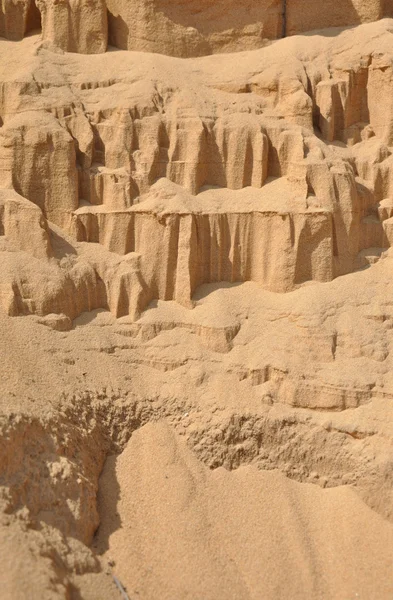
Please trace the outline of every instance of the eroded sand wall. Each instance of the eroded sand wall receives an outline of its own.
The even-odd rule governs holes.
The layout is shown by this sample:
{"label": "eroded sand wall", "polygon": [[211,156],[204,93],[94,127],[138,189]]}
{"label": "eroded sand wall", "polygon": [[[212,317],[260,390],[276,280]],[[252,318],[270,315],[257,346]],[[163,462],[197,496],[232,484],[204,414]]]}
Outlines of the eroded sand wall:
{"label": "eroded sand wall", "polygon": [[0,9],[0,36],[12,40],[21,40],[26,33],[42,26],[42,37],[69,52],[101,53],[106,51],[108,42],[119,49],[153,52],[182,57],[202,56],[215,53],[249,50],[261,47],[266,41],[317,29],[355,25],[393,16],[393,5],[391,0],[343,0],[337,1],[279,0],[261,0],[257,3],[247,0],[239,2],[232,0],[175,2],[164,0],[55,0],[3,0]]}

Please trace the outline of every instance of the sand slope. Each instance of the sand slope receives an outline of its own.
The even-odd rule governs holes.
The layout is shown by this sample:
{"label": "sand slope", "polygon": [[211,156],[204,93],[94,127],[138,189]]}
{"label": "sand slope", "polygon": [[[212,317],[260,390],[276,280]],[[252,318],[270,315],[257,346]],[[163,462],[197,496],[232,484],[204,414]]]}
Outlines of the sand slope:
{"label": "sand slope", "polygon": [[226,599],[288,598],[387,599],[393,596],[393,526],[367,508],[348,487],[327,490],[290,481],[278,472],[258,472],[254,467],[243,467],[232,473],[220,468],[212,472],[200,463],[178,435],[166,423],[147,424],[135,433],[122,454],[108,459],[101,478],[99,505],[102,521],[96,541],[97,547],[115,560],[114,572],[126,586],[131,598]]}

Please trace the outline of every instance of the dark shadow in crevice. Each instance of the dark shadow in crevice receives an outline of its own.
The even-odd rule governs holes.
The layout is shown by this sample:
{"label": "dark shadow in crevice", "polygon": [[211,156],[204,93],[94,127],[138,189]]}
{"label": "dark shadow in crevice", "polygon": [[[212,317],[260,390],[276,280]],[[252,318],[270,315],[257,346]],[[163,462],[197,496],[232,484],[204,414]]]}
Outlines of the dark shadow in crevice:
{"label": "dark shadow in crevice", "polygon": [[54,257],[59,259],[64,257],[68,255],[76,255],[77,253],[75,247],[70,244],[66,239],[62,237],[52,229],[50,231],[51,243],[54,254]]}
{"label": "dark shadow in crevice", "polygon": [[109,539],[114,532],[120,529],[122,524],[118,510],[118,503],[120,499],[120,487],[116,473],[116,465],[119,455],[112,455],[107,457],[98,483],[97,504],[98,512],[100,516],[100,524],[94,536],[91,548],[96,554],[101,555],[109,550]]}
{"label": "dark shadow in crevice", "polygon": [[118,49],[123,49],[123,50],[128,48],[129,28],[127,24],[121,16],[119,15],[116,16],[109,11],[108,12],[108,43],[112,46],[114,46]]}
{"label": "dark shadow in crevice", "polygon": [[37,33],[41,30],[42,26],[41,19],[41,14],[39,10],[36,5],[34,0],[29,3],[28,13],[27,14],[24,34],[25,36],[33,32]]}

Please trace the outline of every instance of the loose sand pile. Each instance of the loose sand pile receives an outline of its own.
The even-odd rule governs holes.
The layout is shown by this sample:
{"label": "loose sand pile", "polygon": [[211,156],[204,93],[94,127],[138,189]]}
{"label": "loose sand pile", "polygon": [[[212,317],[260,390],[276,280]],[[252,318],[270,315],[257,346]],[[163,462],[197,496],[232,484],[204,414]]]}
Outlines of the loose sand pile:
{"label": "loose sand pile", "polygon": [[285,598],[387,598],[393,594],[393,583],[391,575],[393,555],[393,524],[389,524],[364,505],[349,487],[341,487],[325,490],[309,484],[300,484],[290,480],[277,471],[262,472],[252,467],[242,467],[231,473],[222,468],[212,471],[200,463],[184,443],[165,423],[146,425],[134,435],[121,455],[108,458],[101,476],[98,504],[102,520],[94,547],[115,561],[114,569],[128,589],[130,597],[155,598]]}

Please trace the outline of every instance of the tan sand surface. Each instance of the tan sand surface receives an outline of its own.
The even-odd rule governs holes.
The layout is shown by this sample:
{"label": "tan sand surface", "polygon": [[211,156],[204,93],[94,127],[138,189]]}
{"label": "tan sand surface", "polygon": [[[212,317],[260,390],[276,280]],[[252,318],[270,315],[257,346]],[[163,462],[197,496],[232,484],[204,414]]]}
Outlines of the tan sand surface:
{"label": "tan sand surface", "polygon": [[94,547],[115,558],[114,571],[127,587],[130,597],[155,598],[226,598],[230,599],[273,598],[387,598],[393,594],[391,571],[393,556],[393,525],[386,522],[363,504],[355,493],[346,486],[323,491],[318,487],[289,480],[277,471],[261,472],[252,467],[242,467],[231,473],[222,468],[211,471],[201,464],[169,426],[162,422],[144,426],[133,436],[121,455],[108,458],[100,480],[99,509],[103,518]]}
{"label": "tan sand surface", "polygon": [[0,600],[315,600],[391,600],[393,593],[393,0],[52,0],[2,0],[0,12]]}

